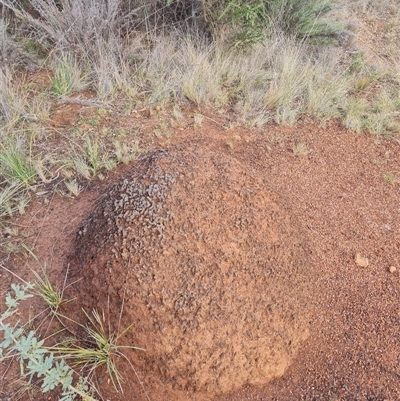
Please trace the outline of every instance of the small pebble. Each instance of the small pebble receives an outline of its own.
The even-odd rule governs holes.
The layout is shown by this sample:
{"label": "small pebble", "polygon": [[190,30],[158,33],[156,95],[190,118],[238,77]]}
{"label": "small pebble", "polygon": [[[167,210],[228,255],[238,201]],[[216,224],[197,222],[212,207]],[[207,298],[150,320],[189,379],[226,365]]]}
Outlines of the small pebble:
{"label": "small pebble", "polygon": [[368,267],[369,263],[368,259],[364,257],[359,253],[358,252],[355,256],[355,261],[358,266],[364,268]]}
{"label": "small pebble", "polygon": [[395,273],[397,269],[396,268],[395,266],[390,266],[389,268],[389,272],[393,274],[394,273]]}

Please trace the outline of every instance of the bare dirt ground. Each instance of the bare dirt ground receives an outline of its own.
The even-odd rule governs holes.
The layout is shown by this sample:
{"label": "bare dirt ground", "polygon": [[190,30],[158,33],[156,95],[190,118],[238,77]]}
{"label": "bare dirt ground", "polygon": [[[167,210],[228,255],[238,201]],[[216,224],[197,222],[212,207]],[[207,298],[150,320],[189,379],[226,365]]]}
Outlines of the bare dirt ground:
{"label": "bare dirt ground", "polygon": [[[193,123],[193,112],[188,112],[177,127],[170,128],[168,136],[154,135],[154,129],[165,117],[162,110],[155,116],[145,112],[117,121],[122,125],[138,127],[142,144],[148,151],[184,149],[186,162],[197,170],[196,177],[200,177],[202,160],[205,167],[202,173],[217,178],[219,170],[224,172],[213,185],[223,188],[231,208],[232,200],[229,189],[229,168],[239,174],[231,178],[234,185],[244,186],[243,172],[248,172],[251,185],[258,188],[261,197],[252,207],[264,202],[252,217],[262,219],[274,204],[279,217],[271,223],[278,236],[265,236],[265,245],[277,238],[285,248],[292,246],[286,238],[293,238],[304,244],[304,251],[297,254],[291,249],[284,249],[295,261],[297,255],[301,263],[302,274],[298,291],[290,285],[292,279],[299,280],[285,265],[279,265],[283,273],[276,282],[277,292],[290,287],[286,308],[298,294],[307,294],[306,320],[301,321],[309,331],[290,353],[277,353],[284,359],[285,372],[271,381],[253,380],[246,375],[224,378],[223,395],[215,389],[219,382],[215,381],[211,387],[203,386],[196,392],[196,369],[202,369],[205,354],[198,358],[195,370],[190,372],[192,381],[181,375],[188,365],[173,365],[181,376],[178,386],[176,376],[146,368],[146,358],[137,354],[137,372],[143,383],[142,389],[128,367],[121,369],[130,378],[126,381],[125,396],[117,395],[108,384],[103,371],[97,378],[108,400],[144,400],[143,387],[151,400],[254,401],[331,400],[378,401],[400,399],[400,309],[400,204],[399,199],[400,147],[396,140],[346,131],[333,121],[320,126],[308,121],[293,127],[266,126],[256,131],[233,126],[223,117],[206,113],[201,125]],[[62,198],[56,195],[36,201],[18,223],[27,241],[34,245],[34,252],[41,262],[46,264],[50,277],[61,283],[68,264],[75,280],[79,275],[79,270],[91,265],[82,261],[84,252],[77,248],[77,234],[84,221],[107,194],[107,188],[129,172],[134,163],[109,174],[105,181],[92,181],[77,198]],[[217,324],[212,325],[228,348],[238,338],[243,342],[239,350],[246,354],[245,337],[235,337],[232,327],[234,319],[222,311]],[[91,305],[96,300],[89,272],[81,272],[85,280],[79,284],[81,298]],[[265,295],[257,279],[247,289],[250,293],[242,295],[247,303],[259,299],[264,306]],[[28,278],[25,259],[14,256],[3,263],[10,269]],[[258,248],[262,248],[263,227],[255,220],[257,230],[249,229]],[[261,340],[263,329],[267,338],[272,338],[264,321],[255,332]],[[13,279],[2,272],[2,293]],[[187,196],[182,186],[180,190],[184,209],[194,206],[182,196]],[[221,217],[222,209],[217,208],[216,221],[228,224],[230,220]],[[205,280],[214,292],[221,280],[217,277],[216,281]],[[199,202],[200,184],[194,184],[194,199]],[[228,236],[240,234],[231,227],[218,227],[226,230]],[[212,233],[219,236],[226,251],[228,246],[220,230]],[[216,169],[211,160],[218,160],[220,155],[222,170]],[[272,282],[266,288],[272,295],[275,287]],[[149,341],[155,341],[156,332],[149,332]],[[246,204],[239,201],[239,210],[244,213]],[[359,267],[364,258],[368,259],[368,267]],[[172,324],[165,315],[165,326],[171,329]],[[238,309],[234,306],[229,311],[238,317]],[[289,339],[293,337],[288,328],[284,334]],[[159,362],[154,355],[152,368]],[[86,294],[82,284],[89,283]],[[186,353],[180,361],[188,362]],[[246,259],[249,250],[242,248]],[[192,338],[188,336],[186,345],[191,344]],[[226,268],[238,267],[234,262]],[[268,257],[268,250],[264,250],[263,257]],[[168,263],[162,266],[165,275]],[[251,349],[258,348],[249,344],[249,356]],[[99,290],[106,291],[99,282]],[[227,338],[222,334],[226,326]],[[158,322],[163,317],[156,313]],[[196,357],[192,347],[189,353]],[[233,366],[231,374],[237,374]]]}

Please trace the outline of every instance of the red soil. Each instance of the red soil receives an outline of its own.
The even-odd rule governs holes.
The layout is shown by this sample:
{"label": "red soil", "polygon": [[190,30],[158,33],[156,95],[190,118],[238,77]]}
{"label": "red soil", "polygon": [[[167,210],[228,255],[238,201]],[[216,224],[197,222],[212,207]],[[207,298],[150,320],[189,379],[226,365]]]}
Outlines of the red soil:
{"label": "red soil", "polygon": [[[171,255],[165,254],[158,266],[161,276],[160,281],[144,282],[157,298],[166,284],[171,291],[166,291],[167,305],[162,306],[156,299],[154,314],[150,316],[146,307],[135,311],[134,305],[127,306],[125,316],[138,318],[131,334],[142,346],[147,341],[148,357],[136,352],[137,372],[151,400],[212,400],[216,401],[273,400],[287,401],[298,400],[400,400],[400,343],[399,320],[400,221],[399,184],[389,182],[388,173],[400,179],[400,146],[393,140],[345,131],[333,123],[322,126],[306,124],[288,128],[269,126],[257,131],[240,128],[221,129],[219,124],[206,123],[200,128],[177,131],[171,143],[153,144],[152,148],[170,149],[173,157],[162,162],[164,170],[173,172],[174,160],[177,164],[176,172],[193,171],[194,191],[184,187],[192,180],[186,176],[176,188],[177,204],[167,203],[168,207],[183,211],[173,227],[184,224],[189,215],[194,220],[188,240],[177,236]],[[35,202],[19,223],[35,246],[35,253],[42,262],[46,262],[50,276],[60,282],[69,263],[76,279],[81,274],[84,279],[80,284],[82,304],[103,308],[107,289],[117,289],[115,276],[100,274],[101,264],[110,259],[107,240],[95,256],[100,264],[91,264],[88,258],[96,241],[92,236],[86,245],[75,240],[83,221],[104,202],[107,187],[129,172],[124,168],[110,175],[106,183],[92,182],[89,188],[76,199],[53,197],[46,203]],[[262,291],[263,273],[257,269],[255,278],[247,278],[244,272],[238,282],[250,284],[237,289],[233,280],[216,275],[201,281],[229,309],[212,320],[206,308],[201,316],[213,345],[217,336],[223,339],[224,346],[232,352],[237,345],[239,352],[253,359],[253,364],[224,355],[218,359],[207,344],[199,344],[197,355],[194,337],[184,335],[183,320],[177,321],[166,317],[175,292],[182,288],[183,269],[187,260],[183,255],[169,281],[166,272],[183,248],[195,257],[201,251],[209,273],[212,263],[222,269],[223,253],[234,258],[225,266],[228,272],[251,263],[251,252],[243,245],[235,252],[234,244],[244,244],[245,230],[235,227],[232,215],[249,213],[250,224],[248,235],[263,259],[276,261],[282,275],[273,276],[267,286],[269,294]],[[269,332],[265,321],[251,327],[261,345],[251,344],[252,333],[244,333],[244,326],[233,327],[241,303],[233,297],[239,293],[250,316],[266,305],[267,297],[274,295],[275,285],[283,315],[281,340]],[[121,359],[122,372],[130,378],[125,383],[125,396],[116,395],[103,372],[99,373],[99,384],[108,400],[146,399],[134,375]],[[211,221],[206,223],[207,201],[205,197],[208,182],[226,198],[228,215],[223,217],[223,204],[211,203]],[[256,364],[254,355],[262,349],[276,365],[287,369],[266,371],[265,376],[253,369]],[[238,199],[236,210],[232,188],[243,188],[246,182],[258,191],[251,204]],[[199,228],[214,239],[209,248],[197,250],[194,236]],[[275,240],[282,244],[283,253],[277,258],[263,245],[262,238],[268,243]],[[188,308],[207,299],[195,286],[195,274],[189,284],[198,298],[189,300]],[[25,265],[18,258],[3,263],[23,275]],[[149,302],[149,295],[141,292],[143,288],[132,280],[132,286],[139,295],[138,302]],[[306,154],[293,154],[293,144],[304,142],[310,151]],[[369,260],[368,267],[359,267],[354,260],[357,252]],[[108,287],[92,280],[88,268],[98,272]],[[158,337],[162,330],[153,328],[155,322],[165,324],[169,337]],[[291,308],[295,313],[298,324],[291,325],[287,317]],[[292,274],[289,267],[299,262],[301,273]],[[114,300],[110,299],[111,321],[115,320]],[[190,327],[202,343],[204,332]],[[149,260],[156,263],[159,250],[155,249]],[[217,296],[223,283],[226,298]],[[3,273],[3,287],[12,280]],[[280,344],[294,339],[285,351]],[[188,369],[190,356],[194,362],[194,370]],[[271,314],[275,329],[278,315]],[[261,215],[267,219],[265,226],[258,219]],[[277,345],[276,354],[271,358],[275,340]],[[170,335],[176,322],[176,338]],[[204,364],[207,358],[215,358],[210,365]],[[90,299],[81,291],[86,286]],[[167,232],[166,237],[171,240],[173,233]],[[290,283],[298,283],[298,292]],[[308,339],[301,341],[307,329]],[[300,302],[292,302],[298,295]],[[398,268],[391,274],[390,267]]]}

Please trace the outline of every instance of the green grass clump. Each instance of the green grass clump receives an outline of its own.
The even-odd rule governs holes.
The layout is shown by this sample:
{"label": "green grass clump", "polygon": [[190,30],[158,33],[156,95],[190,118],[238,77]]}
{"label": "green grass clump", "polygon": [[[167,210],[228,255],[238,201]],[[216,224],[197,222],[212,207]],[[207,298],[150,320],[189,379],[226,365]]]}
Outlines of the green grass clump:
{"label": "green grass clump", "polygon": [[30,152],[26,148],[24,139],[16,137],[8,136],[2,144],[0,141],[0,218],[11,216],[15,213],[24,214],[25,209],[31,199],[30,192],[31,185],[35,182],[37,174],[32,160],[30,156]]}
{"label": "green grass clump", "polygon": [[51,348],[62,358],[69,360],[76,366],[83,366],[95,369],[104,365],[113,384],[114,388],[118,389],[122,392],[122,383],[123,377],[116,365],[116,359],[121,357],[126,358],[122,351],[125,348],[140,350],[144,349],[132,346],[126,346],[118,345],[118,341],[134,324],[130,325],[118,335],[108,332],[105,327],[102,318],[97,310],[92,310],[92,317],[85,312],[85,314],[89,321],[88,325],[82,326],[85,330],[88,336],[86,343],[91,345],[83,347],[75,343],[70,346],[59,346]]}
{"label": "green grass clump", "polygon": [[392,185],[393,185],[399,182],[398,181],[398,180],[396,176],[392,173],[389,173],[384,176],[385,183],[386,182]]}
{"label": "green grass clump", "polygon": [[108,153],[105,148],[99,140],[98,137],[86,136],[83,144],[81,145],[75,144],[75,147],[79,150],[73,149],[74,154],[72,159],[76,172],[84,178],[88,180],[97,175],[104,168],[105,170],[108,165],[109,159]]}
{"label": "green grass clump", "polygon": [[35,285],[36,294],[40,296],[55,314],[63,302],[63,291],[55,289],[53,285],[45,273],[42,278],[37,272],[33,271],[34,275],[36,276],[36,280]]}
{"label": "green grass clump", "polygon": [[54,75],[52,79],[52,83],[51,90],[52,94],[59,96],[67,96],[76,91],[80,91],[84,89],[86,85],[83,76],[82,78],[81,70],[73,56],[70,54],[65,55],[57,61]]}
{"label": "green grass clump", "polygon": [[3,182],[0,185],[0,218],[8,217],[13,215],[16,213],[24,214],[26,206],[28,205],[30,198],[28,192],[26,188],[23,184]]}
{"label": "green grass clump", "polygon": [[0,175],[13,182],[21,183],[27,185],[31,184],[35,179],[36,175],[36,171],[31,159],[27,154],[26,150],[23,145],[23,141],[20,137],[13,140],[9,139],[5,144],[0,142]]}

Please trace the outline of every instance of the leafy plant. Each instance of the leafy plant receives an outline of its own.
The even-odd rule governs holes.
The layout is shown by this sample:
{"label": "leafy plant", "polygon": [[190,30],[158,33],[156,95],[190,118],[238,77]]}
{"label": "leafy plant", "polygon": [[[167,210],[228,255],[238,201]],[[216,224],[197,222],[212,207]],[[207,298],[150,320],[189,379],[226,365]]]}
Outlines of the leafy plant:
{"label": "leafy plant", "polygon": [[[218,34],[220,25],[227,25],[234,32],[233,39],[236,46],[251,46],[257,43],[261,43],[263,39],[274,31],[279,31],[299,39],[308,39],[322,41],[330,40],[343,30],[343,26],[326,17],[333,8],[333,2],[329,0],[227,0],[220,2],[209,0],[202,3],[206,18],[214,27],[214,31]],[[218,17],[214,18],[216,13]]]}
{"label": "leafy plant", "polygon": [[27,331],[26,327],[17,323],[13,326],[5,322],[18,312],[18,308],[21,301],[24,301],[32,297],[33,284],[27,283],[25,285],[11,284],[12,292],[7,292],[6,299],[7,310],[0,315],[0,331],[4,337],[0,345],[0,362],[11,358],[19,361],[22,375],[31,383],[34,378],[41,378],[41,391],[45,393],[55,389],[57,386],[61,387],[61,396],[60,401],[72,401],[77,399],[77,396],[85,397],[86,400],[95,401],[89,394],[82,390],[82,386],[76,386],[73,384],[74,380],[74,370],[62,359],[56,361],[54,353],[50,351],[44,344],[44,340],[40,340],[37,336],[34,330]]}
{"label": "leafy plant", "polygon": [[[105,365],[111,381],[117,391],[122,391],[122,385],[123,377],[116,365],[116,359],[124,357],[137,375],[133,366],[123,353],[123,349],[128,349],[144,350],[138,347],[118,345],[119,340],[134,324],[129,326],[119,334],[112,332],[110,327],[106,328],[104,324],[104,319],[97,310],[92,310],[92,317],[84,311],[89,323],[84,325],[77,322],[60,313],[59,308],[65,302],[63,298],[63,291],[56,290],[43,269],[43,277],[33,270],[36,280],[33,284],[23,280],[13,272],[2,266],[4,270],[18,278],[24,284],[11,284],[12,291],[7,293],[6,300],[7,309],[0,317],[0,330],[3,340],[0,344],[0,362],[6,359],[13,359],[19,362],[22,377],[26,379],[29,385],[35,379],[39,379],[41,392],[46,393],[60,386],[62,393],[60,401],[69,401],[76,400],[77,395],[88,401],[96,401],[91,395],[96,389],[90,382],[91,373],[98,367]],[[73,336],[68,339],[70,345],[66,346],[63,341],[55,346],[47,346],[44,340],[39,338],[29,321],[25,324],[21,324],[20,319],[15,323],[14,315],[18,313],[19,303],[36,295],[41,297],[65,330]],[[73,328],[67,326],[66,322],[83,328],[88,335],[84,346],[78,341]],[[33,252],[27,249],[30,254],[38,261]],[[75,367],[83,367],[79,374]],[[15,324],[7,323],[8,318]],[[82,377],[82,371],[87,373]],[[71,360],[71,365],[66,362]],[[64,287],[68,271],[64,281]]]}
{"label": "leafy plant", "polygon": [[268,24],[266,9],[266,2],[263,0],[252,1],[234,0],[230,0],[217,20],[221,20],[226,17],[229,18],[231,25],[236,27],[233,39],[235,46],[239,46],[243,47],[250,46],[256,43],[261,42],[264,36],[264,32]]}
{"label": "leafy plant", "polygon": [[396,184],[398,181],[397,177],[392,173],[389,173],[384,176],[385,183],[386,182],[392,185]]}

